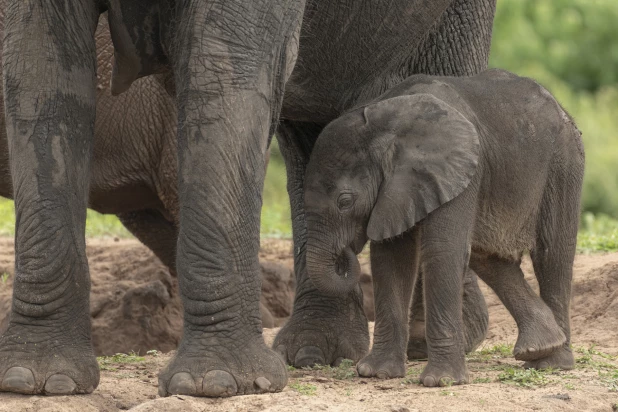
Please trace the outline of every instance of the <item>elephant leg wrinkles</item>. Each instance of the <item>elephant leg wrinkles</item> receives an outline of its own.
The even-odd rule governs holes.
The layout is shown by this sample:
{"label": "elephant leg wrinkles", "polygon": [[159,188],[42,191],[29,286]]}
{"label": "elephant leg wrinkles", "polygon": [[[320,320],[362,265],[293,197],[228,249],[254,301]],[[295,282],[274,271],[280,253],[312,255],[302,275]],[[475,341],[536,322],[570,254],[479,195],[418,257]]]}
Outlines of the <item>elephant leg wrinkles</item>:
{"label": "elephant leg wrinkles", "polygon": [[[67,394],[92,392],[99,383],[99,371],[91,342],[89,304],[90,281],[85,251],[85,225],[95,114],[95,48],[94,33],[97,25],[98,11],[90,1],[71,0],[60,2],[13,1],[5,10],[4,72],[6,119],[16,211],[16,261],[12,311],[8,328],[0,338],[0,390],[33,394]],[[26,48],[28,59],[23,58]]]}

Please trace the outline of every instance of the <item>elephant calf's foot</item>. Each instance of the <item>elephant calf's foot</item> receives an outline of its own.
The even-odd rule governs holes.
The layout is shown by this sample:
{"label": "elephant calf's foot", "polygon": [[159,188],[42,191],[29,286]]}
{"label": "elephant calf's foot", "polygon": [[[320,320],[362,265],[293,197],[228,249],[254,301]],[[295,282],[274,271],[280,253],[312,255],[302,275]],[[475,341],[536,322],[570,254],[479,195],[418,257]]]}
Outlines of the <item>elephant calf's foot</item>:
{"label": "elephant calf's foot", "polygon": [[315,302],[305,306],[297,305],[303,309],[296,309],[288,321],[278,334],[273,345],[274,349],[280,353],[288,364],[298,367],[312,366],[318,364],[337,365],[344,359],[350,359],[356,362],[368,352],[369,344],[368,324],[362,306],[362,299],[349,298],[345,300],[334,300],[325,301],[326,297],[315,297]]}
{"label": "elephant calf's foot", "polygon": [[546,369],[551,368],[569,370],[574,368],[575,362],[573,354],[570,348],[566,344],[548,356],[542,358],[527,362],[524,364],[524,368]]}
{"label": "elephant calf's foot", "polygon": [[67,334],[43,336],[43,332],[30,330],[22,326],[16,327],[11,325],[0,339],[0,391],[28,394],[65,395],[91,393],[99,384],[99,368],[90,342],[84,341],[82,333],[71,336]]}
{"label": "elephant calf's foot", "polygon": [[547,307],[547,311],[539,311],[540,315],[533,320],[534,324],[529,328],[522,327],[513,351],[514,356],[516,360],[530,361],[545,358],[563,346],[566,341],[566,338],[562,330],[557,324],[551,311]]}
{"label": "elephant calf's foot", "polygon": [[360,376],[369,377],[376,377],[380,379],[389,379],[401,377],[404,377],[406,373],[405,360],[400,356],[394,356],[393,351],[389,352],[375,353],[372,351],[369,355],[364,358],[358,363],[357,370]]}
{"label": "elephant calf's foot", "polygon": [[159,396],[182,395],[213,397],[227,397],[237,395],[273,392],[281,391],[287,383],[287,374],[285,365],[277,353],[266,347],[260,335],[251,344],[244,339],[238,339],[228,342],[214,342],[210,339],[204,342],[187,340],[181,343],[177,353],[164,370],[159,375]]}
{"label": "elephant calf's foot", "polygon": [[469,382],[469,377],[467,368],[465,364],[465,360],[462,356],[462,359],[455,362],[441,362],[429,361],[420,376],[420,382],[426,387],[431,387],[457,385],[465,384]]}

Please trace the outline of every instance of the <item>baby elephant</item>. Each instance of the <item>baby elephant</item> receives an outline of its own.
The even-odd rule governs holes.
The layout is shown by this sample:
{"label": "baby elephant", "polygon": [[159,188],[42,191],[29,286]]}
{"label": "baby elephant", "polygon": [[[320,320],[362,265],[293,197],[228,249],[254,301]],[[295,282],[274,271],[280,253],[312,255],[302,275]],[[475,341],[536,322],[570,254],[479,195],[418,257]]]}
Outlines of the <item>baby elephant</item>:
{"label": "baby elephant", "polygon": [[[307,169],[305,198],[308,236],[306,261],[308,273],[318,289],[327,294],[345,294],[357,286],[360,269],[356,256],[370,238],[376,314],[373,350],[356,367],[360,375],[390,378],[405,376],[405,367],[409,305],[415,277],[420,268],[425,275],[424,286],[428,363],[420,377],[425,386],[467,383],[462,330],[462,280],[468,264],[498,295],[518,324],[519,334],[514,351],[515,358],[527,361],[526,367],[572,369],[574,361],[570,346],[569,306],[584,165],[584,154],[581,135],[574,123],[549,92],[534,81],[500,70],[491,70],[474,77],[435,77],[420,75],[410,77],[368,105],[350,111],[328,125],[317,140]],[[539,284],[541,299],[531,290],[520,268],[523,252],[529,250]]]}

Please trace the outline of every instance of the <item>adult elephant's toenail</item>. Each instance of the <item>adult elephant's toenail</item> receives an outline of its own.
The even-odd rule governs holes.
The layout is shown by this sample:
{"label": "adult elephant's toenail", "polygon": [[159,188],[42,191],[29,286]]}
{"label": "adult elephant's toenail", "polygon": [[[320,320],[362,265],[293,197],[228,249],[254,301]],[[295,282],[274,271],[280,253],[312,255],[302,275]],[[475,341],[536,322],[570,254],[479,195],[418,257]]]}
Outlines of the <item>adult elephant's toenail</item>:
{"label": "adult elephant's toenail", "polygon": [[274,347],[275,352],[280,355],[283,360],[283,361],[287,363],[287,349],[285,345],[278,345],[275,349]]}
{"label": "adult elephant's toenail", "polygon": [[265,392],[269,390],[271,386],[271,382],[267,379],[264,377],[258,377],[254,382],[255,386],[260,390]]}
{"label": "adult elephant's toenail", "polygon": [[75,382],[69,377],[65,375],[61,374],[53,374],[47,381],[44,388],[45,393],[51,395],[68,395],[76,393],[77,386]]}
{"label": "adult elephant's toenail", "polygon": [[310,367],[318,364],[322,365],[326,363],[324,354],[320,348],[313,346],[305,346],[298,350],[294,360],[294,366],[299,367]]}
{"label": "adult elephant's toenail", "polygon": [[170,381],[168,387],[168,393],[175,395],[195,395],[197,392],[196,385],[192,375],[186,372],[179,372],[174,375]]}
{"label": "adult elephant's toenail", "polygon": [[209,372],[204,376],[202,389],[205,396],[212,397],[226,397],[236,395],[238,388],[234,378],[229,372],[218,370],[214,370]]}
{"label": "adult elephant's toenail", "polygon": [[2,381],[1,390],[27,394],[33,393],[35,384],[34,376],[31,370],[21,367],[13,367],[7,370]]}
{"label": "adult elephant's toenail", "polygon": [[383,370],[379,370],[376,374],[376,377],[380,379],[389,379],[390,377],[389,373],[388,372]]}
{"label": "adult elephant's toenail", "polygon": [[437,384],[435,378],[432,376],[426,376],[423,380],[423,385],[426,387],[433,387],[437,386]]}
{"label": "adult elephant's toenail", "polygon": [[373,375],[373,371],[370,365],[363,363],[364,364],[359,364],[357,367],[358,374],[361,376],[369,377]]}

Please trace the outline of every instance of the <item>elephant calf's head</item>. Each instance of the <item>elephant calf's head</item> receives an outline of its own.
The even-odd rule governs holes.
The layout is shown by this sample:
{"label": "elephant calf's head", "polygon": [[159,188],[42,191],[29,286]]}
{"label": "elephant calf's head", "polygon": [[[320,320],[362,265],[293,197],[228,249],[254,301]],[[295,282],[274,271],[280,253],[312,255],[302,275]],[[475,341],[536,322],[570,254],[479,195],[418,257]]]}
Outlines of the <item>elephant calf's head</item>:
{"label": "elephant calf's head", "polygon": [[356,257],[368,239],[380,241],[397,236],[408,230],[435,209],[459,195],[468,185],[475,173],[479,155],[479,140],[476,128],[459,111],[428,93],[388,98],[350,112],[329,124],[318,138],[308,166],[305,190],[305,204],[308,234],[307,253],[307,270],[316,287],[324,293],[334,295],[349,293],[356,286],[360,270]]}

